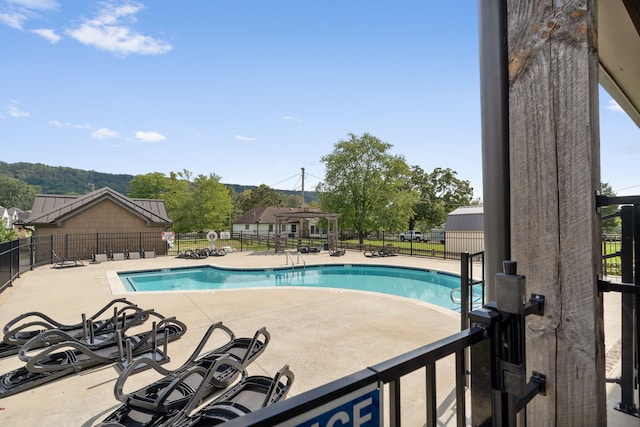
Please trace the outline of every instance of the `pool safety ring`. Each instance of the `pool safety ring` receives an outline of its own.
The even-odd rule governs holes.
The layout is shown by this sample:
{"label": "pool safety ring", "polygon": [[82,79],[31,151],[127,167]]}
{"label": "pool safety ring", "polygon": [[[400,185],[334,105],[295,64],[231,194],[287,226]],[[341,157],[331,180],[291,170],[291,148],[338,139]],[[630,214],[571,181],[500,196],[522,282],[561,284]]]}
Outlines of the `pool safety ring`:
{"label": "pool safety ring", "polygon": [[207,240],[213,243],[217,240],[218,236],[216,232],[214,231],[209,231],[206,236]]}

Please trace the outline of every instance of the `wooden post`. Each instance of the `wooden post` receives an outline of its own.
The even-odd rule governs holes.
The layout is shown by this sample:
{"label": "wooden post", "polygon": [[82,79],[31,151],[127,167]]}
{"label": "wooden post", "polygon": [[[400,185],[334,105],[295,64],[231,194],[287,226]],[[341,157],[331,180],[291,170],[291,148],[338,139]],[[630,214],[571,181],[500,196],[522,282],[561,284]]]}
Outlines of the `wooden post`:
{"label": "wooden post", "polygon": [[595,207],[595,193],[600,185],[600,157],[598,113],[597,0],[508,0],[509,118],[511,252],[513,260],[518,262],[519,272],[527,277],[527,294],[534,292],[546,295],[544,318],[527,317],[527,374],[534,370],[547,375],[546,396],[538,396],[527,406],[527,421],[530,426],[606,425],[606,406],[602,304],[597,292],[597,277],[600,267],[600,223]]}

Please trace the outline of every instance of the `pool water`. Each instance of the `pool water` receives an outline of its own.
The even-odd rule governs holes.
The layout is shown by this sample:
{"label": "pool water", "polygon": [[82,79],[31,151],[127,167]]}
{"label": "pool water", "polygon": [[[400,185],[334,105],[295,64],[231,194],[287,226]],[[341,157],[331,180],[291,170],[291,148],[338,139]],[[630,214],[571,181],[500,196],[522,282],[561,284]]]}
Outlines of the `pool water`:
{"label": "pool water", "polygon": [[460,287],[460,278],[454,275],[435,271],[397,267],[390,267],[355,265],[324,265],[301,268],[271,269],[225,269],[207,266],[144,271],[118,274],[126,289],[139,292],[152,291],[214,290],[265,287],[283,287],[290,286],[336,288],[383,293],[410,298],[438,305],[446,308],[459,310],[459,306],[451,301],[450,295],[452,290]]}

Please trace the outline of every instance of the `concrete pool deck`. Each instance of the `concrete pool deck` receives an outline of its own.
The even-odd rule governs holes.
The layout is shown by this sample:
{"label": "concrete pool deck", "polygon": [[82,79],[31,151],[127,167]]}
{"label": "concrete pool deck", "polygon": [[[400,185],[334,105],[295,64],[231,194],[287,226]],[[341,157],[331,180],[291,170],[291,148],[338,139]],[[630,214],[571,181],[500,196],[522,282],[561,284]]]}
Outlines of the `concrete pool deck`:
{"label": "concrete pool deck", "polygon": [[[297,376],[289,396],[298,394],[435,341],[459,331],[459,315],[452,311],[418,301],[387,295],[334,289],[281,288],[204,291],[112,294],[108,279],[111,272],[194,265],[214,265],[236,267],[273,267],[286,265],[287,257],[283,254],[247,252],[196,260],[161,257],[150,259],[104,262],[75,268],[55,269],[45,266],[26,273],[0,295],[0,327],[26,311],[40,311],[63,323],[77,323],[81,313],[92,314],[114,298],[125,296],[143,308],[152,308],[166,316],[175,316],[189,327],[184,337],[170,344],[168,369],[177,368],[190,355],[209,325],[220,320],[239,336],[250,336],[263,325],[271,333],[271,341],[265,352],[248,369],[250,375],[272,375],[286,363]],[[94,426],[119,405],[112,392],[118,375],[113,366],[106,366],[63,378],[0,400],[0,426]],[[303,255],[307,265],[335,263],[410,266],[459,273],[459,261],[404,257],[366,258],[359,252],[349,252],[344,257],[330,257],[327,252]],[[424,370],[402,378],[403,426],[424,426]],[[455,424],[455,409],[452,400],[454,359],[450,357],[438,363],[437,394],[441,425]],[[605,295],[607,351],[613,348],[619,336],[619,300]],[[151,370],[131,377],[124,391],[132,391],[157,378]],[[609,425],[637,425],[637,418],[610,411]],[[0,374],[25,365],[16,357],[0,359]],[[608,408],[620,397],[619,387],[612,384]]]}

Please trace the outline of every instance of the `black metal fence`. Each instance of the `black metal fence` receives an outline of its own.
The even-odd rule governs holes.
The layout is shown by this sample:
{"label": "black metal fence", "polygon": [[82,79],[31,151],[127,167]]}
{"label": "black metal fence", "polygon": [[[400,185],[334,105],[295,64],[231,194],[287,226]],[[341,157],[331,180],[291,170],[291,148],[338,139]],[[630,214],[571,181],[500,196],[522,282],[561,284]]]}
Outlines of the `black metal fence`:
{"label": "black metal fence", "polygon": [[[481,251],[464,249],[482,247],[483,236],[471,235],[451,235],[448,242],[444,239],[444,235],[438,235],[438,241],[399,239],[400,234],[393,232],[379,232],[368,235],[361,244],[358,239],[346,238],[351,236],[344,235],[338,240],[337,247],[331,248],[326,238],[318,237],[297,237],[281,236],[278,240],[275,231],[259,233],[246,231],[248,232],[218,233],[218,239],[213,243],[218,248],[227,247],[237,251],[262,250],[276,250],[276,239],[280,248],[285,250],[303,247],[320,247],[325,250],[336,249],[353,250],[357,251],[386,249],[402,255],[431,257],[446,259],[459,259],[462,252],[476,253]],[[175,239],[168,249],[168,254],[173,255],[189,250],[193,251],[210,246],[212,242],[207,239],[207,233],[175,233]]]}
{"label": "black metal fence", "polygon": [[162,235],[158,233],[96,233],[94,234],[75,234],[36,236],[0,243],[0,291],[4,290],[22,273],[38,266],[50,264],[63,259],[90,260],[96,254],[106,254],[110,255],[115,252],[128,253],[132,252],[153,251],[160,255],[169,253],[166,241],[162,240]]}
{"label": "black metal fence", "polygon": [[21,272],[20,267],[20,246],[21,240],[14,240],[12,241],[4,242],[0,243],[0,292],[10,285],[15,278],[18,277]]}
{"label": "black metal fence", "polygon": [[[210,233],[163,233],[154,232],[136,233],[103,233],[33,236],[29,238],[0,243],[0,292],[22,273],[34,267],[53,263],[58,259],[90,260],[97,254],[105,254],[110,257],[115,253],[130,254],[136,252],[154,251],[156,255],[177,255],[183,252],[206,248],[215,245],[218,249],[223,248],[233,251],[267,251],[276,249],[276,234],[272,232],[258,233],[252,232],[227,233],[221,232],[216,233],[217,239],[212,239]],[[327,239],[320,237],[281,237],[278,242],[279,248],[293,250],[303,247],[319,247],[325,250],[336,249],[359,251],[384,249],[402,255],[456,259],[460,259],[460,252],[451,252],[447,247],[447,242],[400,239],[398,233],[380,232],[366,237],[362,245],[358,239],[342,239],[337,242],[338,248],[330,248]],[[469,244],[477,242],[477,238],[469,239]]]}
{"label": "black metal fence", "polygon": [[633,416],[640,417],[640,410],[634,400],[634,393],[637,392],[637,398],[640,402],[640,389],[638,385],[638,372],[640,368],[640,196],[613,197],[599,196],[597,200],[598,206],[623,205],[620,210],[604,219],[610,219],[616,217],[621,219],[621,234],[604,241],[615,246],[607,252],[607,246],[603,247],[603,262],[615,260],[620,275],[621,283],[614,283],[602,280],[598,282],[599,292],[620,292],[622,296],[621,323],[622,330],[621,345],[621,375],[617,378],[608,378],[607,381],[619,384],[621,388],[621,399],[618,403],[616,409]]}

